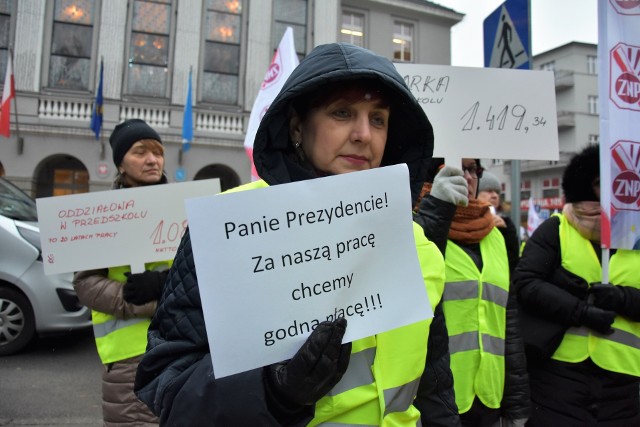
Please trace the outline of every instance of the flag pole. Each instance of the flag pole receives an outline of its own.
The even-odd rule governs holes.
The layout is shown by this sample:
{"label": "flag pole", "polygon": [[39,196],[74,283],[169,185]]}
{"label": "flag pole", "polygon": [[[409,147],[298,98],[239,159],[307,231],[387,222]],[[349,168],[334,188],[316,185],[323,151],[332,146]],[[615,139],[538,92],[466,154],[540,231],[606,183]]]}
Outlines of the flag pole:
{"label": "flag pole", "polygon": [[[100,160],[105,160],[106,156],[105,144],[103,139],[104,119],[104,99],[103,97],[102,118],[102,124],[100,127],[99,137],[100,145]],[[100,67],[102,73],[104,73],[103,56],[102,54],[101,56]],[[103,74],[101,76],[101,81],[103,78]]]}
{"label": "flag pole", "polygon": [[[17,151],[18,155],[22,155],[24,150],[24,139],[20,136],[19,125],[18,111],[17,104],[17,93],[15,93],[15,72],[13,69],[14,65],[13,56],[13,52],[11,48],[8,48],[9,58],[12,64],[12,74],[13,78],[14,90],[15,95],[13,97],[14,110],[16,131],[16,135]],[[7,82],[4,83],[7,84]],[[8,83],[11,84],[11,82]]]}

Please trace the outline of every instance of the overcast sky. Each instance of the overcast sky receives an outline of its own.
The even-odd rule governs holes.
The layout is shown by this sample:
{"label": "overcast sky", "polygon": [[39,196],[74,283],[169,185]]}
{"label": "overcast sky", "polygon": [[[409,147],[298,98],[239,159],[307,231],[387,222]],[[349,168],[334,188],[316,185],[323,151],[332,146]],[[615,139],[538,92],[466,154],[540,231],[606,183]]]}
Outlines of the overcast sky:
{"label": "overcast sky", "polygon": [[[532,42],[533,55],[540,53],[573,41],[597,43],[597,0],[531,0]],[[452,65],[461,66],[484,66],[483,47],[483,21],[492,12],[502,4],[505,0],[430,0],[434,2],[466,15],[461,22],[452,27]]]}

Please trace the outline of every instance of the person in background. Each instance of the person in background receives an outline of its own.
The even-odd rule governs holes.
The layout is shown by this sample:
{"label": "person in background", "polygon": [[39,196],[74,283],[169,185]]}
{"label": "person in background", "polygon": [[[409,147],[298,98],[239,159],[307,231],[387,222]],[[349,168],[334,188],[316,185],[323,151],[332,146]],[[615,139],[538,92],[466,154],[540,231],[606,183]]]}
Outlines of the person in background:
{"label": "person in background", "polygon": [[[147,343],[147,329],[160,297],[171,261],[147,263],[143,273],[131,274],[129,266],[115,266],[102,269],[76,272],[73,283],[80,302],[91,309],[97,350],[104,367],[102,377],[102,406],[104,427],[151,426],[158,424],[158,419],[136,396],[133,390],[136,368],[145,351]],[[110,137],[114,164],[117,168],[117,174],[112,189],[130,188],[167,183],[167,179],[164,173],[164,151],[160,135],[141,119],[130,119],[117,125]]]}
{"label": "person in background", "polygon": [[609,284],[601,284],[602,270],[599,147],[591,144],[574,156],[564,171],[562,185],[566,203],[561,214],[554,214],[537,228],[528,241],[513,277],[514,284],[522,310],[538,321],[536,336],[549,338],[538,347],[545,347],[546,357],[530,357],[529,372],[533,410],[527,426],[640,426],[640,277],[638,270],[640,251],[612,249],[609,266]]}
{"label": "person in background", "polygon": [[[463,175],[467,185],[467,204],[457,198],[452,220],[448,229],[448,240],[445,253],[446,281],[443,299],[443,308],[449,339],[449,348],[454,381],[455,399],[463,426],[524,425],[529,415],[529,394],[525,355],[519,330],[516,302],[510,288],[510,261],[502,234],[496,229],[489,203],[477,200],[477,190],[484,174],[479,159],[464,158],[462,162]],[[445,172],[447,166],[442,167],[442,159],[434,162],[433,168],[442,168],[438,174]],[[438,175],[436,174],[431,192],[437,188]],[[422,205],[420,211],[427,211]]]}
{"label": "person in background", "polygon": [[[207,339],[199,289],[203,284],[196,277],[189,230],[183,238],[167,281],[167,290],[149,329],[149,348],[138,368],[135,388],[138,396],[160,416],[162,425],[215,426],[230,425],[371,425],[417,426],[421,415],[413,403],[426,362],[430,319],[341,345],[347,319],[320,323],[290,360],[218,379],[212,373],[211,351]],[[335,43],[317,46],[294,70],[261,121],[254,143],[254,163],[261,180],[233,189],[240,191],[365,170],[389,165],[406,164],[409,171],[411,192],[414,202],[422,186],[433,147],[433,129],[424,112],[391,62],[365,49],[348,44]],[[444,283],[444,262],[436,246],[426,239],[420,225],[414,224],[414,236],[426,290],[434,309],[441,297]]]}
{"label": "person in background", "polygon": [[504,210],[501,201],[502,185],[496,176],[486,171],[484,171],[478,185],[478,200],[490,203],[493,207],[492,212],[495,226],[503,235],[505,242],[509,259],[510,272],[512,272],[517,264],[519,257],[520,249],[517,228],[509,216],[504,214]]}

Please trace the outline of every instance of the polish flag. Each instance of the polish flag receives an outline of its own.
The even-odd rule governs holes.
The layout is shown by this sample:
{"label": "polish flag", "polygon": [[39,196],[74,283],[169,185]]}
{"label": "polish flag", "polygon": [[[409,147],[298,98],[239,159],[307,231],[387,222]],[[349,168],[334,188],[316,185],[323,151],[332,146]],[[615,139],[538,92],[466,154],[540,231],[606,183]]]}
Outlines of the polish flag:
{"label": "polish flag", "polygon": [[244,142],[245,150],[251,162],[251,169],[252,181],[259,180],[253,161],[253,145],[256,133],[262,118],[273,101],[283,86],[286,80],[299,63],[299,61],[294,44],[293,31],[291,27],[287,27],[264,78],[250,114],[248,127]]}
{"label": "polish flag", "polygon": [[10,137],[10,105],[11,99],[15,97],[15,88],[14,77],[12,67],[11,55],[8,55],[7,60],[7,65],[4,83],[2,101],[0,108],[0,134],[8,138]]}

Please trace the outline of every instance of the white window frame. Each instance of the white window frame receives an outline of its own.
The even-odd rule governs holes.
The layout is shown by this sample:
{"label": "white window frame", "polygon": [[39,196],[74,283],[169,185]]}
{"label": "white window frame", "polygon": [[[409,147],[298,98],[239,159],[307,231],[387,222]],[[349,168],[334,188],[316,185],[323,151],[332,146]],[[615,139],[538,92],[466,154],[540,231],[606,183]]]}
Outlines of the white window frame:
{"label": "white window frame", "polygon": [[598,73],[598,57],[595,55],[588,55],[587,58],[587,73],[593,75],[597,75]]}
{"label": "white window frame", "polygon": [[556,68],[555,67],[555,61],[553,60],[544,63],[540,65],[539,69],[546,71],[551,71],[555,72]]}
{"label": "white window frame", "polygon": [[[367,43],[366,39],[367,33],[366,29],[367,23],[367,15],[362,11],[358,11],[350,9],[343,9],[341,14],[340,31],[339,37],[342,41],[367,48]],[[353,23],[353,17],[358,16],[362,18],[362,25],[360,28]],[[349,15],[351,18],[351,24],[345,27],[344,20],[345,15]],[[354,40],[359,40],[361,44],[354,43]],[[344,40],[343,37],[348,37],[350,40]]]}
{"label": "white window frame", "polygon": [[[402,62],[411,63],[415,61],[415,44],[417,39],[416,34],[416,30],[417,26],[412,22],[402,19],[394,19],[393,24],[393,35],[392,39],[393,47],[392,49],[394,62]],[[395,55],[396,50],[395,45],[402,45],[408,42],[411,48],[408,49],[410,57],[409,60],[405,58],[406,49],[401,49],[401,58],[396,58]],[[396,33],[395,28],[398,24],[401,28],[401,33]],[[411,35],[406,35],[405,28],[411,28]]]}
{"label": "white window frame", "polygon": [[596,95],[588,95],[588,113],[594,115],[600,114],[599,113],[598,107],[599,101],[599,97]]}

